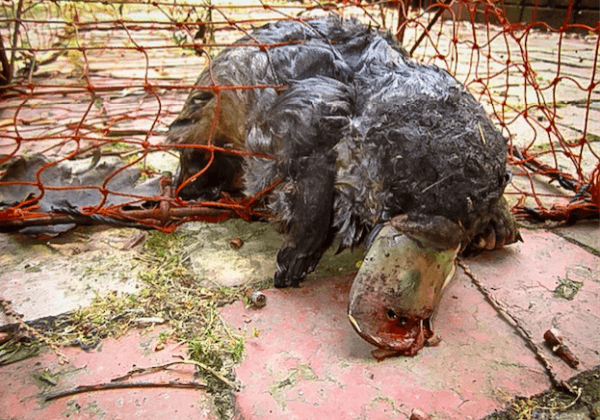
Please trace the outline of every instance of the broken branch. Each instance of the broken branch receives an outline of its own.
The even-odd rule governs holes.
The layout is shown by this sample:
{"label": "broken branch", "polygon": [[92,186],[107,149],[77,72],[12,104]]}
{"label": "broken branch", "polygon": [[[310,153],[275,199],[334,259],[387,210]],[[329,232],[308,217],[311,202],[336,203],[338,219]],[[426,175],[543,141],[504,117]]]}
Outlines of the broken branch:
{"label": "broken branch", "polygon": [[134,375],[154,372],[165,369],[176,364],[184,364],[197,366],[213,375],[231,388],[237,391],[238,387],[231,381],[215,370],[204,364],[193,360],[185,359],[183,360],[174,361],[159,365],[133,369],[123,376],[112,379],[111,382],[117,382],[129,379]]}
{"label": "broken branch", "polygon": [[70,390],[59,392],[47,395],[44,397],[44,401],[47,402],[57,399],[86,392],[91,392],[115,389],[134,388],[169,388],[192,389],[206,389],[206,384],[194,382],[180,383],[179,382],[157,383],[139,382],[141,383],[104,383],[93,385],[83,385]]}
{"label": "broken branch", "polygon": [[551,328],[544,333],[544,339],[549,348],[559,357],[565,361],[570,367],[575,369],[580,363],[578,359],[569,348],[563,341],[564,340],[561,333],[556,328]]}

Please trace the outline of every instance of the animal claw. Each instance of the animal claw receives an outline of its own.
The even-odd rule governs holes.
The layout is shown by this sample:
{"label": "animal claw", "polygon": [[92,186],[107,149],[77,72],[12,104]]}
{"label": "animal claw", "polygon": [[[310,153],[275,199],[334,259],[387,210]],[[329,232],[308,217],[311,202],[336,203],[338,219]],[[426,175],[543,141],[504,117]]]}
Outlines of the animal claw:
{"label": "animal claw", "polygon": [[496,249],[497,242],[496,239],[496,233],[494,229],[492,229],[488,234],[485,239],[485,247],[483,247],[487,250],[492,250]]}

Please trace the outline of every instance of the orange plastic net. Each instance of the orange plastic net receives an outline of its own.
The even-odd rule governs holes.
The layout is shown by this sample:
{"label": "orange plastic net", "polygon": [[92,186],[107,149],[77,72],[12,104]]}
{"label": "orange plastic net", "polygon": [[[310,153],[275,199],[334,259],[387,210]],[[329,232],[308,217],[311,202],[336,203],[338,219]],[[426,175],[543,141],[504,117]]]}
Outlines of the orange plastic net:
{"label": "orange plastic net", "polygon": [[[552,11],[550,21],[546,9],[509,2],[450,0],[434,3],[399,1],[373,2],[346,1],[328,2],[198,1],[3,0],[0,9],[0,231],[13,231],[32,226],[71,223],[107,223],[138,224],[169,231],[188,220],[220,220],[231,217],[267,216],[256,198],[225,196],[214,202],[187,202],[177,197],[170,180],[178,165],[178,153],[186,146],[165,143],[168,126],[175,119],[201,70],[211,64],[211,58],[262,24],[285,19],[309,19],[335,13],[392,32],[415,59],[447,69],[474,94],[509,140],[509,161],[515,176],[505,192],[516,214],[534,219],[573,222],[583,218],[598,218],[600,207],[600,95],[599,84],[600,23],[575,0],[563,9]],[[209,86],[215,93],[222,89],[246,89],[250,86]],[[81,202],[78,208],[57,203]],[[514,18],[516,4],[520,15]],[[43,200],[52,196],[51,205]]]}

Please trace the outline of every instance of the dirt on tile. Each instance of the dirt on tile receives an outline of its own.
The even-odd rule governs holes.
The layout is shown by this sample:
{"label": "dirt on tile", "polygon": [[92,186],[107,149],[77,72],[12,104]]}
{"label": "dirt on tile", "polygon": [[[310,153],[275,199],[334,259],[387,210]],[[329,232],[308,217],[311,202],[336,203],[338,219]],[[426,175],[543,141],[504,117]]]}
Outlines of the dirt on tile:
{"label": "dirt on tile", "polygon": [[575,395],[564,390],[552,389],[529,398],[517,397],[510,402],[506,410],[488,415],[483,420],[521,420],[525,419],[548,420],[596,420],[600,415],[600,366],[581,373],[567,382],[574,389]]}

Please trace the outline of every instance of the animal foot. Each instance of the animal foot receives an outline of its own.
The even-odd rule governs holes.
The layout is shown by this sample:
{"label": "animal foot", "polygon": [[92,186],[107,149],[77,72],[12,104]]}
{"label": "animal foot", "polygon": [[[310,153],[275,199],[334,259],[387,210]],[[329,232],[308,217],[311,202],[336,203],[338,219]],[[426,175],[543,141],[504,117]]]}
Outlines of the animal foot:
{"label": "animal foot", "polygon": [[477,253],[483,250],[492,250],[499,249],[505,246],[519,241],[523,241],[518,228],[516,221],[509,208],[508,204],[503,197],[492,211],[492,217],[483,231],[475,236],[467,248],[467,253]]}
{"label": "animal foot", "polygon": [[301,282],[305,279],[307,275],[313,272],[317,265],[323,253],[317,251],[310,255],[298,255],[298,250],[294,247],[284,247],[278,252],[277,261],[276,272],[274,276],[274,283],[276,288],[299,287]]}

